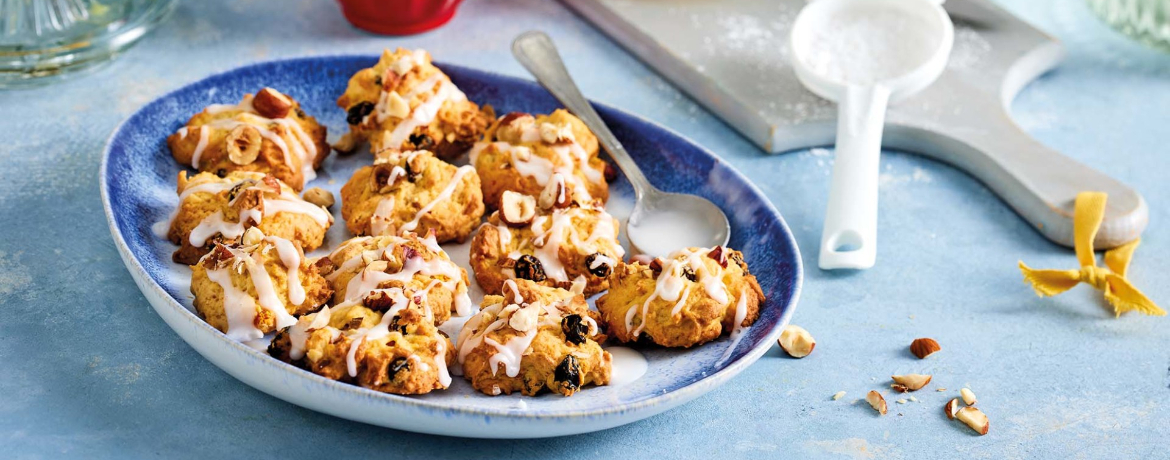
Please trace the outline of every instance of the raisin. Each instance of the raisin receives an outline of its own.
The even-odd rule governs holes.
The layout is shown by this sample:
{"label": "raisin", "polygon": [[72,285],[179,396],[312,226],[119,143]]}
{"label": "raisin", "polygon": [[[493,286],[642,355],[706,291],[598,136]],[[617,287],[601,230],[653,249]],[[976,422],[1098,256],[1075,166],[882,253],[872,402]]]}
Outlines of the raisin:
{"label": "raisin", "polygon": [[295,110],[295,114],[296,113],[298,117],[303,119],[307,116],[305,112],[299,107],[298,106]]}
{"label": "raisin", "polygon": [[588,256],[585,261],[586,268],[591,275],[603,278],[607,277],[611,272],[611,266],[607,263],[603,262],[599,263],[595,263],[599,257],[607,257],[603,254],[599,253],[595,253]]}
{"label": "raisin", "polygon": [[396,330],[404,336],[408,334],[406,324],[400,324],[401,317],[399,315],[395,315],[388,325],[388,330]]}
{"label": "raisin", "polygon": [[383,82],[383,80],[381,76],[375,76],[374,83],[375,86],[377,86],[381,87]]}
{"label": "raisin", "polygon": [[573,344],[578,345],[584,343],[587,337],[589,328],[587,324],[583,321],[581,316],[577,314],[571,314],[562,318],[561,327],[567,341]]}
{"label": "raisin", "polygon": [[228,172],[226,169],[221,168],[216,171],[216,175],[220,178],[225,178]]}
{"label": "raisin", "polygon": [[608,184],[612,184],[617,178],[618,172],[616,168],[610,163],[606,162],[603,172],[603,176]]}
{"label": "raisin", "polygon": [[682,275],[689,280],[693,282],[697,281],[697,276],[694,270],[689,266],[685,266],[682,270]]}
{"label": "raisin", "polygon": [[656,344],[654,340],[648,333],[642,332],[637,336],[635,340],[635,344],[642,346],[652,346]]}
{"label": "raisin", "polygon": [[412,134],[407,140],[416,147],[414,149],[429,150],[434,146],[434,141],[429,135],[425,134]]}
{"label": "raisin", "polygon": [[375,106],[372,102],[367,101],[363,101],[347,109],[347,123],[351,125],[357,125],[361,123],[366,116],[370,114],[374,110]]}
{"label": "raisin", "polygon": [[403,371],[410,371],[410,360],[406,358],[398,358],[390,363],[387,368],[387,376],[389,380],[394,380],[397,374]]}
{"label": "raisin", "polygon": [[517,261],[515,265],[514,270],[516,277],[521,279],[525,279],[537,282],[541,282],[546,280],[546,275],[540,260],[533,256],[529,255],[522,255]]}
{"label": "raisin", "polygon": [[267,349],[268,354],[275,359],[282,360],[285,352],[281,342],[287,341],[288,339],[289,330],[291,326],[282,329],[275,335]]}
{"label": "raisin", "polygon": [[571,355],[567,355],[554,370],[554,381],[563,389],[570,393],[579,389],[582,383],[582,378],[579,364],[575,356]]}

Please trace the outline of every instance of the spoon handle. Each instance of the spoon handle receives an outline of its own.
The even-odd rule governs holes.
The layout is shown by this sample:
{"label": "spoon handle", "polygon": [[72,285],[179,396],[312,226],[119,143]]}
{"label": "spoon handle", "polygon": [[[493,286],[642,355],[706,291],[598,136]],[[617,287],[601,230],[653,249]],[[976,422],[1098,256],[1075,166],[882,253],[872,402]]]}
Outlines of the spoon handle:
{"label": "spoon handle", "polygon": [[536,79],[544,87],[582,121],[596,136],[599,142],[615,161],[634,188],[636,198],[640,200],[644,194],[655,190],[621,144],[604,123],[588,101],[584,97],[568,72],[551,38],[541,31],[529,31],[520,35],[513,41],[512,50],[515,57]]}

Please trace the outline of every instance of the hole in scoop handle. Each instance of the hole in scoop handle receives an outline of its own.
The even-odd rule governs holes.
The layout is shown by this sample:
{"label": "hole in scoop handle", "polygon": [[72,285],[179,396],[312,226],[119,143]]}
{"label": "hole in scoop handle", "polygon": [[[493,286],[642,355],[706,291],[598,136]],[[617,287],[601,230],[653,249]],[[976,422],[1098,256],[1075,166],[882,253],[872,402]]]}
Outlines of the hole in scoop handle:
{"label": "hole in scoop handle", "polygon": [[867,269],[874,265],[876,258],[876,237],[879,165],[882,131],[889,92],[884,86],[874,85],[866,87],[850,86],[846,87],[838,102],[839,111],[835,157],[828,203],[826,211],[819,258],[820,269]]}

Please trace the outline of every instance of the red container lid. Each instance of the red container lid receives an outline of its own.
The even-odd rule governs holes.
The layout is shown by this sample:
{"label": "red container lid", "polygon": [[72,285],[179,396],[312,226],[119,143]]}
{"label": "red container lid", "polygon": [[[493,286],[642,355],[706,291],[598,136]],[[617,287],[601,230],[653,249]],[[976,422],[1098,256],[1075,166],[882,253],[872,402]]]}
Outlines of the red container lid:
{"label": "red container lid", "polygon": [[388,35],[411,35],[431,30],[448,22],[454,15],[457,7],[461,0],[338,0],[344,15],[348,21],[357,27],[374,33]]}

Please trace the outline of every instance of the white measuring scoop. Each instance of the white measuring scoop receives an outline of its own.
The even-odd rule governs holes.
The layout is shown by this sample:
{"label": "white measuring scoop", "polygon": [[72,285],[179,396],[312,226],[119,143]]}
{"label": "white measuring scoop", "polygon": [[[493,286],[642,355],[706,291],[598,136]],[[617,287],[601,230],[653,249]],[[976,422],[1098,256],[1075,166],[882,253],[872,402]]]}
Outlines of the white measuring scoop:
{"label": "white measuring scoop", "polygon": [[816,0],[801,9],[792,28],[790,42],[791,62],[799,81],[815,94],[838,103],[838,122],[835,160],[819,255],[819,266],[823,269],[867,269],[875,264],[879,161],[883,124],[888,103],[896,103],[929,86],[944,71],[953,43],[953,26],[948,15],[938,2],[930,0]]}

